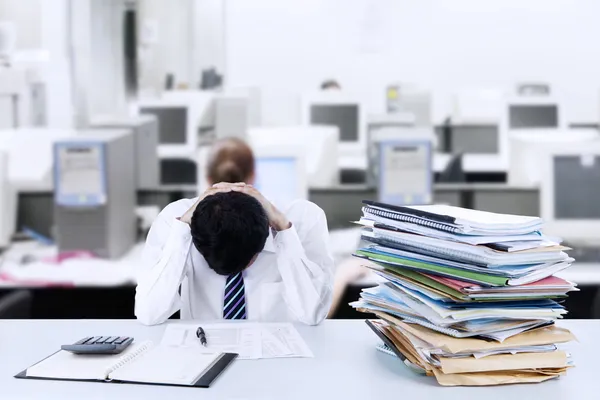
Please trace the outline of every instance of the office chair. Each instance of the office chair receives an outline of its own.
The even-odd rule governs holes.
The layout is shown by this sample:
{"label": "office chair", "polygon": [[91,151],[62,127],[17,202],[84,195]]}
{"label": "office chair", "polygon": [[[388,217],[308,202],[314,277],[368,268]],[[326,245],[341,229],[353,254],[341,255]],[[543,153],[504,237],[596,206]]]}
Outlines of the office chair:
{"label": "office chair", "polygon": [[26,319],[31,318],[32,294],[29,290],[18,290],[3,296],[5,297],[0,298],[0,319]]}
{"label": "office chair", "polygon": [[439,183],[463,183],[467,181],[465,173],[463,167],[463,153],[458,153],[452,157],[445,169],[441,174],[439,178]]}

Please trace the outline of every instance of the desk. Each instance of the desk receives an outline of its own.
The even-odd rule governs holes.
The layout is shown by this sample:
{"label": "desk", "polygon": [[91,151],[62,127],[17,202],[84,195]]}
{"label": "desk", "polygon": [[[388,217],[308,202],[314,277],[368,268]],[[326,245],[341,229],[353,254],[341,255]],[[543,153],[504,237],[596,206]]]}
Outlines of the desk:
{"label": "desk", "polygon": [[24,242],[22,243],[15,243],[12,248],[1,256],[2,262],[0,266],[0,288],[38,288],[56,285],[60,286],[89,287],[111,287],[135,284],[136,267],[139,267],[144,243],[139,243],[135,246],[124,256],[117,260],[89,259],[76,259],[66,260],[59,264],[54,264],[42,262],[34,262],[24,265],[20,262],[24,255],[33,255],[40,259],[57,254],[54,246],[46,246],[40,245],[35,242]]}
{"label": "desk", "polygon": [[16,289],[29,289],[32,295],[31,318],[45,319],[116,318],[134,318],[135,270],[141,258],[142,244],[137,245],[122,259],[113,261],[101,260],[69,260],[59,265],[36,263],[20,266],[19,261],[23,254],[34,254],[39,257],[54,253],[56,248],[36,245],[36,243],[18,243],[5,254],[1,255],[3,259],[0,268],[0,297]]}
{"label": "desk", "polygon": [[[466,173],[506,173],[508,169],[508,162],[502,156],[495,154],[465,154],[463,157],[463,168]],[[368,167],[368,162],[366,154],[361,156],[345,157],[340,159],[338,165],[340,169],[366,170]],[[434,172],[443,172],[452,157],[452,154],[439,153],[435,153],[433,160],[433,168]]]}
{"label": "desk", "polygon": [[[517,385],[488,388],[446,388],[438,386],[434,378],[417,375],[391,356],[376,351],[374,346],[380,342],[363,321],[327,321],[316,327],[296,326],[316,357],[311,359],[282,359],[250,361],[237,361],[208,389],[183,388],[122,384],[21,380],[11,377],[16,373],[45,357],[66,342],[74,342],[82,337],[105,333],[134,336],[137,340],[160,340],[164,326],[145,327],[134,321],[25,321],[0,321],[0,343],[12,345],[0,347],[0,392],[3,399],[41,398],[54,399],[155,399],[176,398],[180,400],[191,399],[216,399],[299,400],[316,399],[342,400],[387,398],[400,396],[407,399],[467,399],[484,397],[488,400],[504,400],[510,398],[555,400],[560,399],[591,399],[597,397],[597,339],[600,335],[600,321],[564,321],[559,324],[571,330],[580,340],[565,346],[572,354],[577,367],[568,371],[568,375],[557,380],[534,385]],[[43,340],[30,341],[35,332],[43,332]]]}

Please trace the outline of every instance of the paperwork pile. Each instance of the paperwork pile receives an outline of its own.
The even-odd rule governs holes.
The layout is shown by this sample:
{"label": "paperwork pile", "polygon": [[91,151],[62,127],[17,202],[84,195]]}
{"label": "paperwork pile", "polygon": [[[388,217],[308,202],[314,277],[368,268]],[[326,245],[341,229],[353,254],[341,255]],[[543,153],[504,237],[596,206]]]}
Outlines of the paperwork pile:
{"label": "paperwork pile", "polygon": [[360,299],[351,305],[360,311],[377,315],[382,320],[368,321],[370,328],[411,368],[435,377],[440,385],[488,385],[544,381],[563,375],[572,364],[567,353],[558,349],[557,344],[574,340],[572,333],[553,324],[567,312],[560,303],[577,285],[552,275],[572,265],[574,259],[569,257],[558,239],[549,238],[541,234],[542,222],[540,218],[489,213],[448,206],[427,206],[399,207],[364,201],[363,216],[359,222],[363,226],[362,237],[369,245],[356,251],[355,256],[372,261],[366,266],[385,279],[378,287],[363,290]]}

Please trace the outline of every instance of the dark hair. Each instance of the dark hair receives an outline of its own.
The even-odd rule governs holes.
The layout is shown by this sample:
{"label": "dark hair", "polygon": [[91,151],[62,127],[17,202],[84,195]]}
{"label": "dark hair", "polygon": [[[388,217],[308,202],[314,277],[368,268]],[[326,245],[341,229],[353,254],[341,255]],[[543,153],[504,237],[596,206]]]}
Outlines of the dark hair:
{"label": "dark hair", "polygon": [[325,81],[321,84],[321,88],[322,90],[331,89],[341,89],[341,87],[339,83],[335,80],[331,79]]}
{"label": "dark hair", "polygon": [[255,255],[262,251],[269,233],[269,224],[266,212],[258,200],[248,195],[237,192],[226,192],[208,196],[199,203],[191,219],[191,234],[193,243],[196,248],[205,258],[210,268],[220,275],[229,275],[237,273],[245,269]]}
{"label": "dark hair", "polygon": [[254,156],[252,150],[243,140],[235,138],[228,138],[217,142],[214,146],[209,157],[207,171],[207,178],[213,183],[226,182],[230,183],[243,182],[247,182],[254,173]]}

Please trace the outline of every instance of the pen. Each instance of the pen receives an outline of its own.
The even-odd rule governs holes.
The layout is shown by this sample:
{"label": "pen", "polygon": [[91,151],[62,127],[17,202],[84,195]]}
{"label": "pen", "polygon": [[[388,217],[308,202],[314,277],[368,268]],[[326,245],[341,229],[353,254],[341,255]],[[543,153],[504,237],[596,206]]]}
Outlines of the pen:
{"label": "pen", "polygon": [[205,347],[207,346],[207,342],[205,332],[202,327],[198,327],[197,332],[196,330],[196,335],[200,340],[201,344]]}

